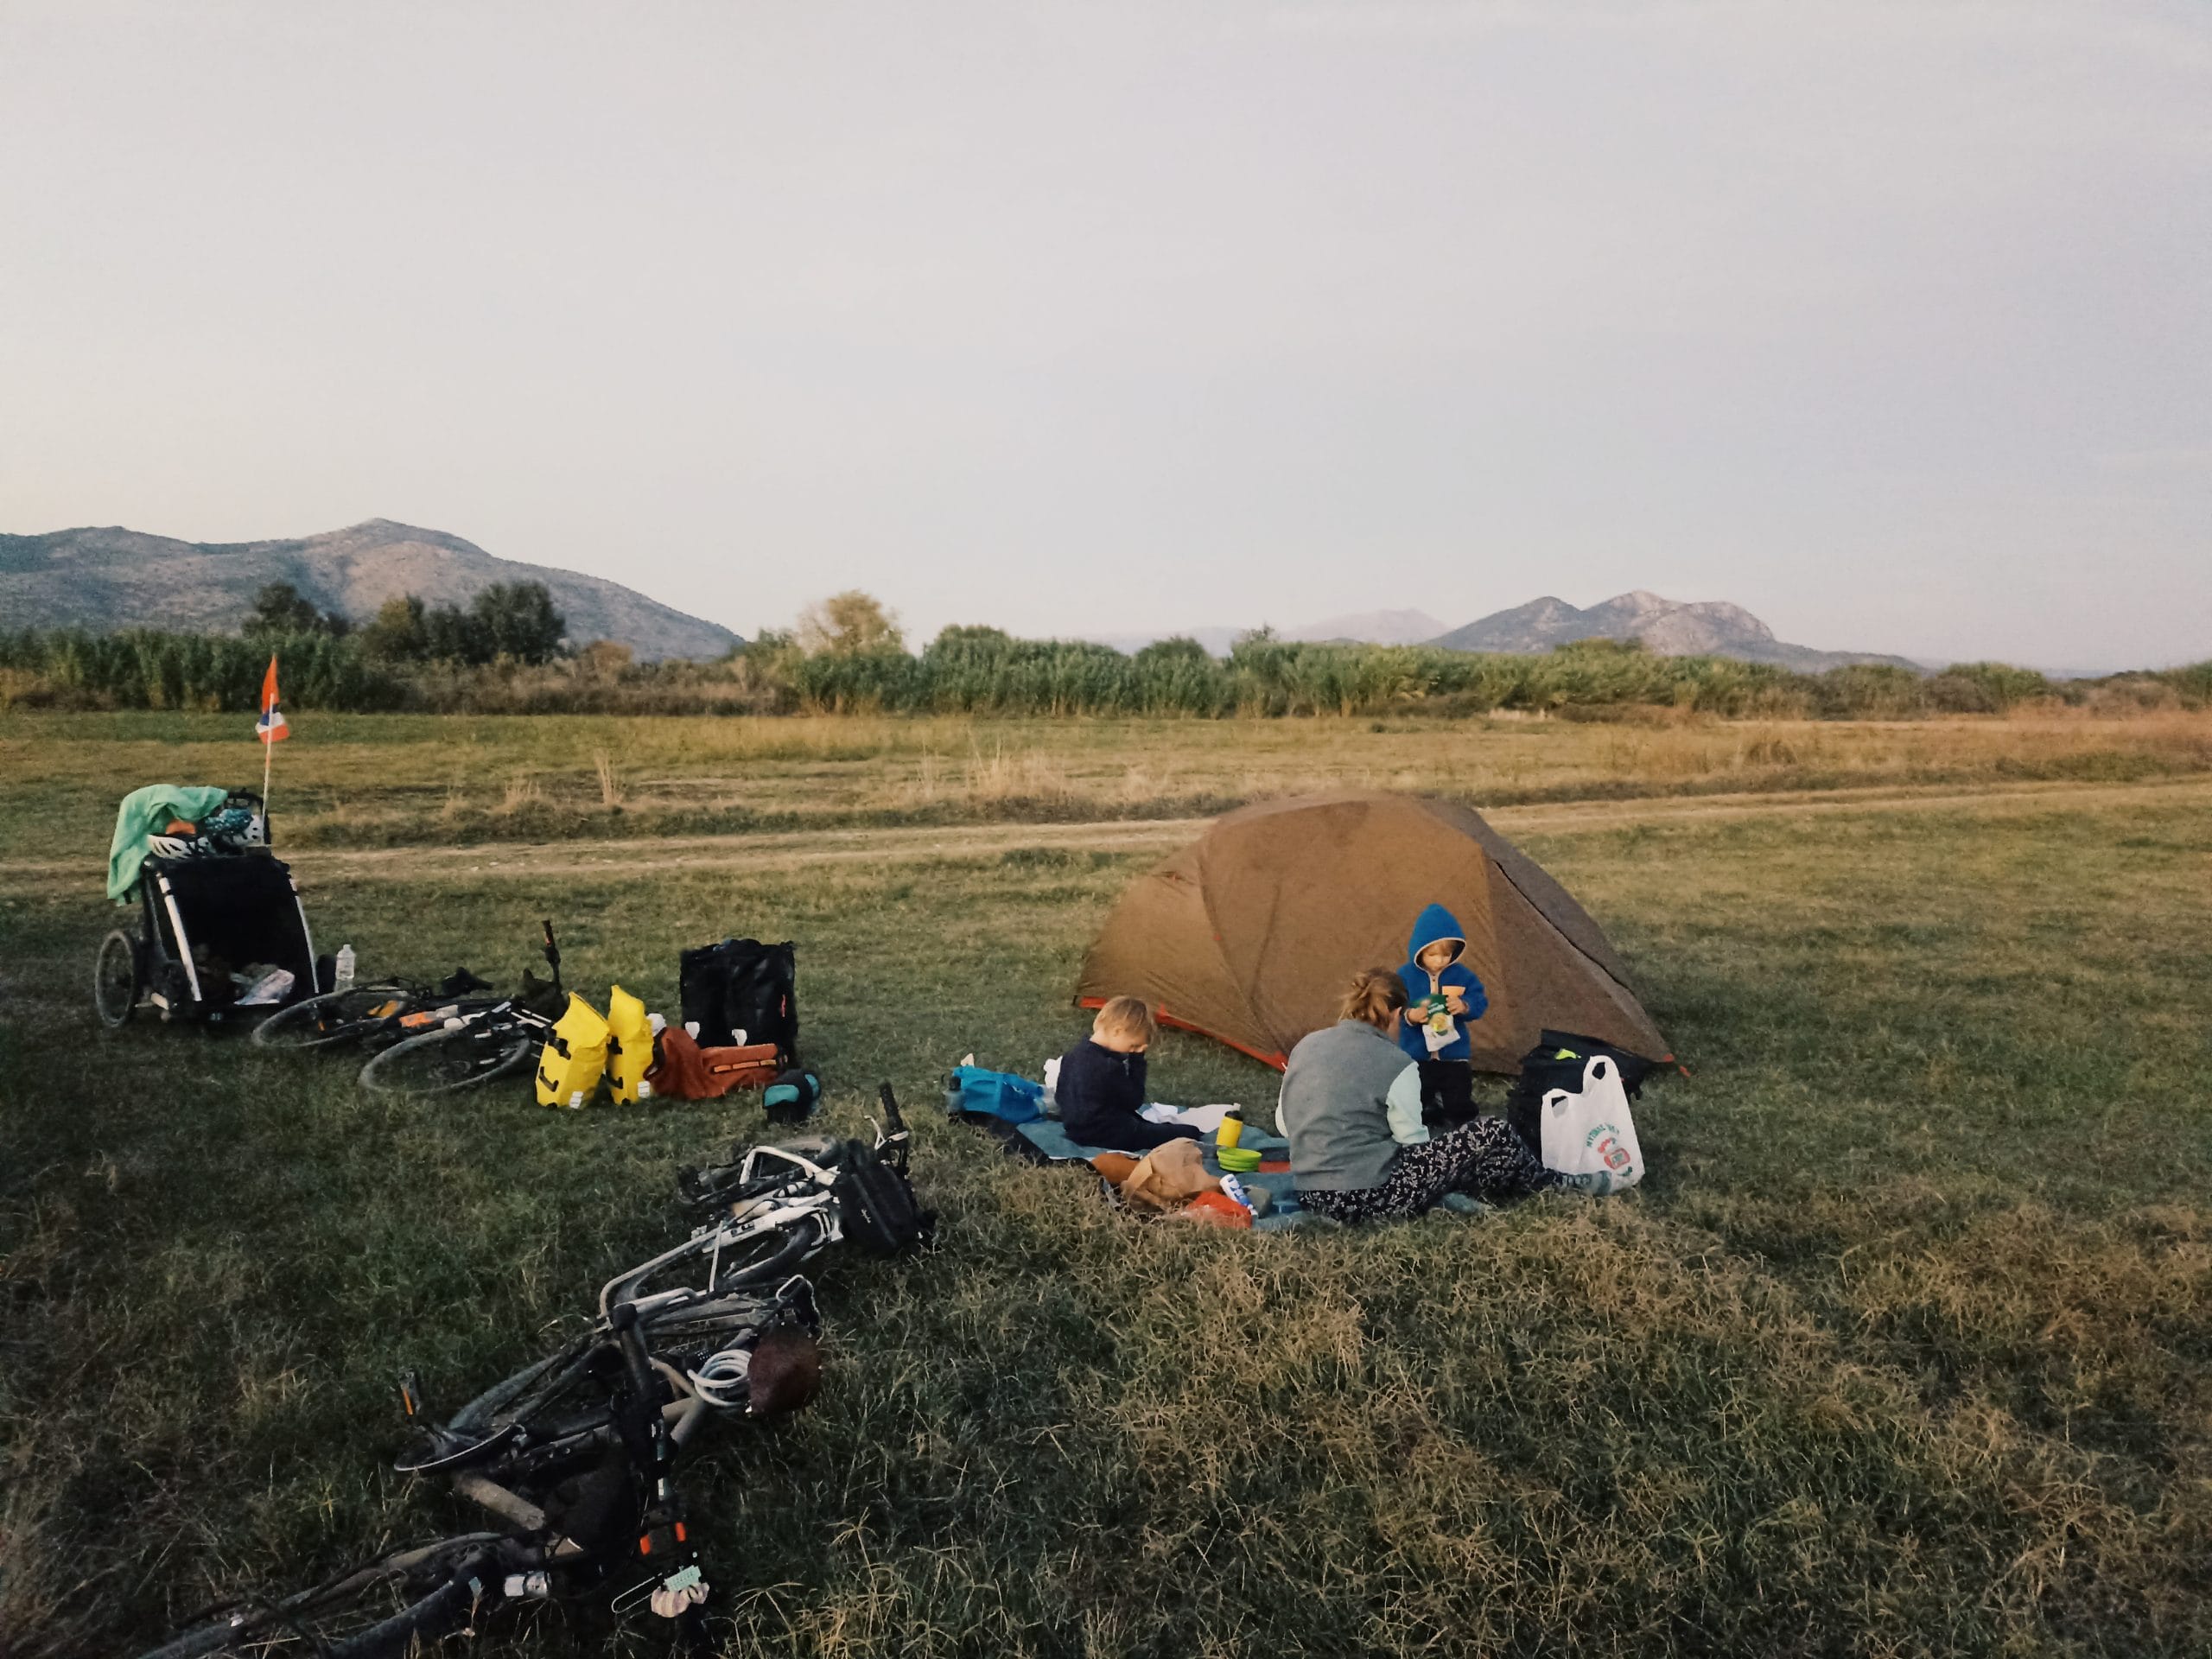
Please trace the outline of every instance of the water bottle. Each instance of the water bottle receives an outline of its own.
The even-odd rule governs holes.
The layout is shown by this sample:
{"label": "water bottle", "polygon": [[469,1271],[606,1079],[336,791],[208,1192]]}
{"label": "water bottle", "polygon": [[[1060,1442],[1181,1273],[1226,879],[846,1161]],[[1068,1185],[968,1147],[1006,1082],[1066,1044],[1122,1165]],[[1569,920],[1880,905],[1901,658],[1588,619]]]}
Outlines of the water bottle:
{"label": "water bottle", "polygon": [[341,947],[335,958],[334,981],[334,990],[343,991],[351,988],[354,980],[356,959],[353,947],[348,943]]}

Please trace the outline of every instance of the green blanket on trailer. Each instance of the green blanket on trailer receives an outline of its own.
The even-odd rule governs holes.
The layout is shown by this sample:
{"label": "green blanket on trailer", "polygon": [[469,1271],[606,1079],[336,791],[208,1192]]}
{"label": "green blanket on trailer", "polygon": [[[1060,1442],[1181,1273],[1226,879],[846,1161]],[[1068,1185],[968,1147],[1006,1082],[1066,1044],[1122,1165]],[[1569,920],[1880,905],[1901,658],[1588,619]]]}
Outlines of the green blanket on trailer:
{"label": "green blanket on trailer", "polygon": [[109,899],[121,905],[136,897],[141,868],[147,855],[147,837],[177,819],[197,823],[222,805],[229,792],[224,787],[160,784],[144,786],[125,796],[120,804],[109,858],[107,888]]}

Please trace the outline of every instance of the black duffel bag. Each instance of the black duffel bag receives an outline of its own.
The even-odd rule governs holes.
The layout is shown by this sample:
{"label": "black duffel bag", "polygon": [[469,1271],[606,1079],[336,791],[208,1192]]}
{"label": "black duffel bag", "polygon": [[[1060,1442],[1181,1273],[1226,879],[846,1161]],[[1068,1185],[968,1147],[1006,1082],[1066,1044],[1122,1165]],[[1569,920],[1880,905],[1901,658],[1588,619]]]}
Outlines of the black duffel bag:
{"label": "black duffel bag", "polygon": [[781,1064],[791,1064],[797,1054],[795,946],[791,941],[770,945],[752,938],[731,938],[715,944],[683,950],[680,956],[680,998],[683,1023],[697,1026],[696,1040],[703,1047],[731,1046],[743,1030],[747,1045],[775,1044]]}
{"label": "black duffel bag", "polygon": [[1609,1057],[1616,1065],[1627,1096],[1637,1098],[1643,1080],[1661,1062],[1641,1057],[1593,1038],[1546,1028],[1541,1033],[1539,1043],[1522,1057],[1519,1076],[1507,1096],[1504,1117],[1532,1151],[1541,1152],[1541,1113],[1545,1095],[1555,1089],[1578,1094],[1582,1089],[1586,1062],[1596,1056]]}

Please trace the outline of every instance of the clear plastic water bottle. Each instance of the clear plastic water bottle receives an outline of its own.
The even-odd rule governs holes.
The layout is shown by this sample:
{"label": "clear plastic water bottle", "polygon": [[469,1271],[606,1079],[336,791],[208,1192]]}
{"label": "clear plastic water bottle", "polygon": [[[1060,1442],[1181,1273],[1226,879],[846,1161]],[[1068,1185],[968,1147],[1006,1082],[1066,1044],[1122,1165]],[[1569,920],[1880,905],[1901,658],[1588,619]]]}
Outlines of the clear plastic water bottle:
{"label": "clear plastic water bottle", "polygon": [[351,988],[354,980],[356,962],[354,948],[349,943],[343,945],[334,959],[334,990],[343,991]]}

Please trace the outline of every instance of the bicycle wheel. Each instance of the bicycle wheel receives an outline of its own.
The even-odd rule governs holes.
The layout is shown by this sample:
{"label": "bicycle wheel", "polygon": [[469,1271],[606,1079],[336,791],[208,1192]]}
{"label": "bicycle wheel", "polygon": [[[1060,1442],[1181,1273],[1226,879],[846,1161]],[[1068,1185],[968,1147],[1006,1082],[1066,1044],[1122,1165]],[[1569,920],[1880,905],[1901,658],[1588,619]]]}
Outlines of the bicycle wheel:
{"label": "bicycle wheel", "polygon": [[[682,1280],[710,1273],[712,1281],[700,1285],[692,1294],[695,1299],[772,1292],[829,1243],[829,1225],[818,1211],[775,1227],[760,1227],[722,1240],[705,1233],[625,1272],[602,1287],[600,1304],[603,1311],[624,1302],[645,1301],[663,1293],[664,1279]],[[647,1320],[659,1317],[648,1309]]]}
{"label": "bicycle wheel", "polygon": [[448,1634],[468,1622],[472,1612],[499,1604],[501,1577],[497,1554],[501,1543],[493,1535],[475,1535],[391,1557],[297,1596],[244,1608],[198,1626],[143,1656],[142,1659],[188,1659],[224,1653],[315,1655],[319,1659],[393,1659],[416,1650],[419,1639]]}
{"label": "bicycle wheel", "polygon": [[93,985],[96,1009],[104,1026],[116,1030],[129,1022],[136,1013],[141,988],[138,942],[125,930],[115,930],[104,938],[97,955]]}
{"label": "bicycle wheel", "polygon": [[308,1048],[357,1040],[412,1004],[418,994],[409,988],[394,984],[356,987],[310,997],[279,1010],[254,1027],[250,1039],[255,1046],[271,1048]]}
{"label": "bicycle wheel", "polygon": [[450,1027],[407,1039],[370,1058],[359,1075],[360,1086],[372,1092],[404,1096],[429,1096],[461,1090],[483,1084],[522,1068],[538,1043],[535,1033],[511,1026],[492,1027],[479,1023]]}

